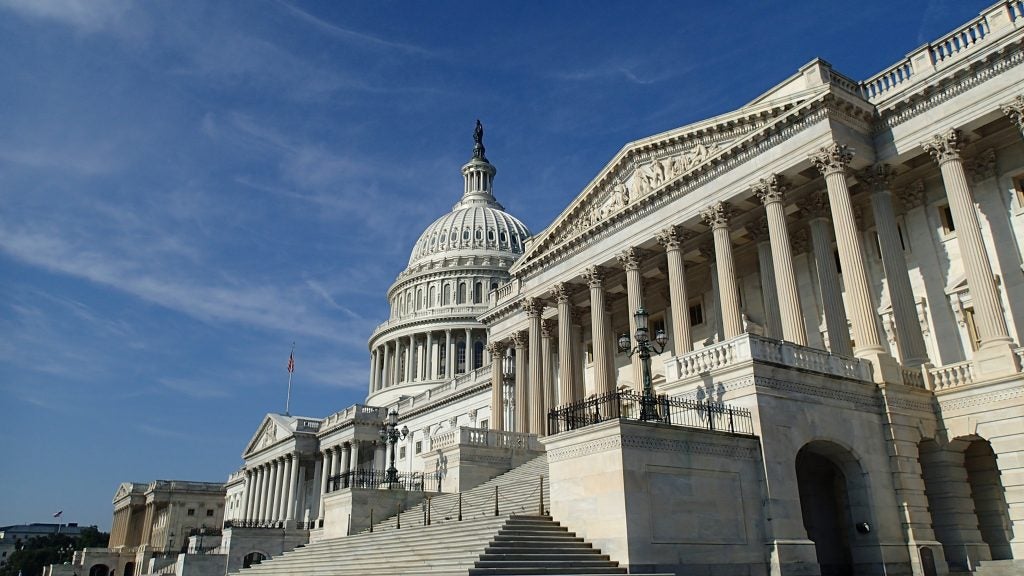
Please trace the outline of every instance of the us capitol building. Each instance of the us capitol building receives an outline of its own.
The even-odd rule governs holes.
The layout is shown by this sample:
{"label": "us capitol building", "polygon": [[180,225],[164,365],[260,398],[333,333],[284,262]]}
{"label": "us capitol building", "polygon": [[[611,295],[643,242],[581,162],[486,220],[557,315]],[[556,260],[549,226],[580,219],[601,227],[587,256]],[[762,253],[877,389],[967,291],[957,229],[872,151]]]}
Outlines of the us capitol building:
{"label": "us capitol building", "polygon": [[[626,144],[545,229],[532,232],[503,208],[479,122],[459,201],[424,231],[387,295],[391,314],[369,337],[367,401],[320,418],[268,413],[243,451],[244,465],[227,480],[204,545],[195,541],[201,519],[179,521],[177,543],[147,524],[196,498],[186,491],[164,502],[119,497],[110,549],[79,552],[74,562],[83,575],[147,573],[388,574],[654,573],[735,575],[1024,574],[1024,373],[1024,3],[999,1],[970,22],[860,82],[816,59],[737,110]],[[608,572],[576,557],[573,565],[539,554],[531,568],[514,564],[533,552],[492,557],[499,544],[525,531],[514,522],[556,523],[602,554]],[[483,537],[476,552],[444,553]],[[179,554],[187,530],[189,550]]]}

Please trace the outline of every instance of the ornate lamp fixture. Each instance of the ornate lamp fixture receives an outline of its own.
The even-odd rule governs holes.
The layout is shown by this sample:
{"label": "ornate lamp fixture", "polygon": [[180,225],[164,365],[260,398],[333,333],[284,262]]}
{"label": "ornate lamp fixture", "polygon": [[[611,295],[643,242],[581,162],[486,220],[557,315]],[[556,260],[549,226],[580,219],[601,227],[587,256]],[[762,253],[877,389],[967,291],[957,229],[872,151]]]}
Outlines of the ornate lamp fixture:
{"label": "ornate lamp fixture", "polygon": [[634,315],[636,330],[634,337],[637,346],[631,347],[630,335],[626,334],[619,335],[617,343],[619,351],[626,352],[631,356],[638,354],[641,361],[643,380],[643,396],[641,402],[641,410],[640,419],[644,421],[651,420],[660,420],[653,393],[653,387],[651,371],[651,359],[652,351],[657,354],[662,353],[668,341],[668,337],[662,329],[657,330],[654,341],[651,341],[648,324],[649,314],[644,308],[639,308]]}
{"label": "ornate lamp fixture", "polygon": [[398,419],[398,410],[393,408],[388,414],[381,427],[380,432],[381,441],[391,445],[389,467],[386,472],[386,480],[390,489],[398,480],[398,471],[395,465],[395,445],[399,439],[405,439],[408,435],[409,431],[407,426],[403,426],[400,430],[397,425]]}

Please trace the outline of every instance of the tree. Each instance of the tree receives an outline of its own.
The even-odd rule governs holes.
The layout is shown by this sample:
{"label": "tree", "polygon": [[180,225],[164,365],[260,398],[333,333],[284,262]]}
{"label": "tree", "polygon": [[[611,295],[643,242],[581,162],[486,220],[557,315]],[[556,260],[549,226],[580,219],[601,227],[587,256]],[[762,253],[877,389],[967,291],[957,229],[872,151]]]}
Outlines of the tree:
{"label": "tree", "polygon": [[72,560],[74,551],[87,547],[106,547],[109,540],[109,533],[100,532],[96,527],[87,527],[82,529],[79,536],[71,536],[64,534],[49,534],[35,537],[16,544],[17,548],[8,558],[6,565],[0,568],[0,576],[16,576],[20,573],[24,576],[40,576],[44,567],[50,564],[61,564]]}

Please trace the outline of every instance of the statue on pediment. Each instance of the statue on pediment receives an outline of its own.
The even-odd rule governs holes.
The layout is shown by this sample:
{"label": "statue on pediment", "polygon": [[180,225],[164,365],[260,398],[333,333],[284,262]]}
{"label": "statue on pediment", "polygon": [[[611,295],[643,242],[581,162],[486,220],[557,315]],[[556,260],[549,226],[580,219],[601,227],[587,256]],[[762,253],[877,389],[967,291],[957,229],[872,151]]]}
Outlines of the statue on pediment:
{"label": "statue on pediment", "polygon": [[595,220],[603,220],[625,207],[629,201],[629,192],[627,187],[622,183],[613,184],[611,191],[608,196],[601,205],[597,207]]}

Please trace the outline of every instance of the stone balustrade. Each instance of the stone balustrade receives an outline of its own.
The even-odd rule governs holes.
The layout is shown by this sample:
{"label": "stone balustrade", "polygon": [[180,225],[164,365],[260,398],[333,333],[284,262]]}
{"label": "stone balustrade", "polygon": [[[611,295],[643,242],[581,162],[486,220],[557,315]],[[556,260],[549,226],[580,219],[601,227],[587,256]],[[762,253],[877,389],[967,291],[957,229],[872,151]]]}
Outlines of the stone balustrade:
{"label": "stone balustrade", "polygon": [[904,59],[861,83],[861,96],[873,103],[890,97],[911,82],[912,78],[920,77],[937,68],[948,65],[970,53],[993,37],[996,29],[1010,24],[1009,29],[1024,27],[1024,0],[1008,0],[995,5],[970,22],[935,41],[925,45]]}
{"label": "stone balustrade", "polygon": [[468,373],[458,375],[454,378],[442,384],[432,388],[415,396],[403,398],[398,403],[398,410],[400,414],[407,409],[421,405],[425,402],[439,399],[443,397],[477,383],[482,380],[489,380],[491,367],[483,366]]}
{"label": "stone balustrade", "polygon": [[343,410],[332,414],[322,421],[321,426],[325,430],[334,426],[353,420],[379,422],[383,421],[386,413],[384,408],[359,404],[355,404]]}
{"label": "stone balustrade", "polygon": [[966,361],[934,368],[928,370],[927,387],[931,390],[936,392],[961,386],[972,384],[975,380],[973,361]]}
{"label": "stone balustrade", "polygon": [[474,305],[442,306],[403,314],[399,317],[390,319],[378,325],[374,330],[374,334],[378,334],[393,326],[401,325],[405,325],[412,321],[419,319],[428,319],[436,317],[442,317],[463,315],[468,316],[475,316],[487,308],[486,304],[478,304]]}
{"label": "stone balustrade", "polygon": [[489,299],[489,303],[491,307],[507,301],[513,298],[519,294],[521,286],[521,282],[518,278],[514,278],[490,292]]}
{"label": "stone balustrade", "polygon": [[922,368],[901,367],[903,384],[909,386],[926,389],[925,376]]}
{"label": "stone balustrade", "polygon": [[455,446],[479,446],[499,448],[525,448],[531,450],[543,450],[535,434],[530,434],[469,427],[459,427],[455,429],[447,430],[433,437],[431,441],[431,448],[437,450]]}
{"label": "stone balustrade", "polygon": [[695,377],[724,368],[752,361],[772,363],[802,370],[862,381],[871,381],[871,364],[865,360],[840,356],[816,349],[745,333],[726,341],[679,356],[664,359],[666,380],[671,381]]}

